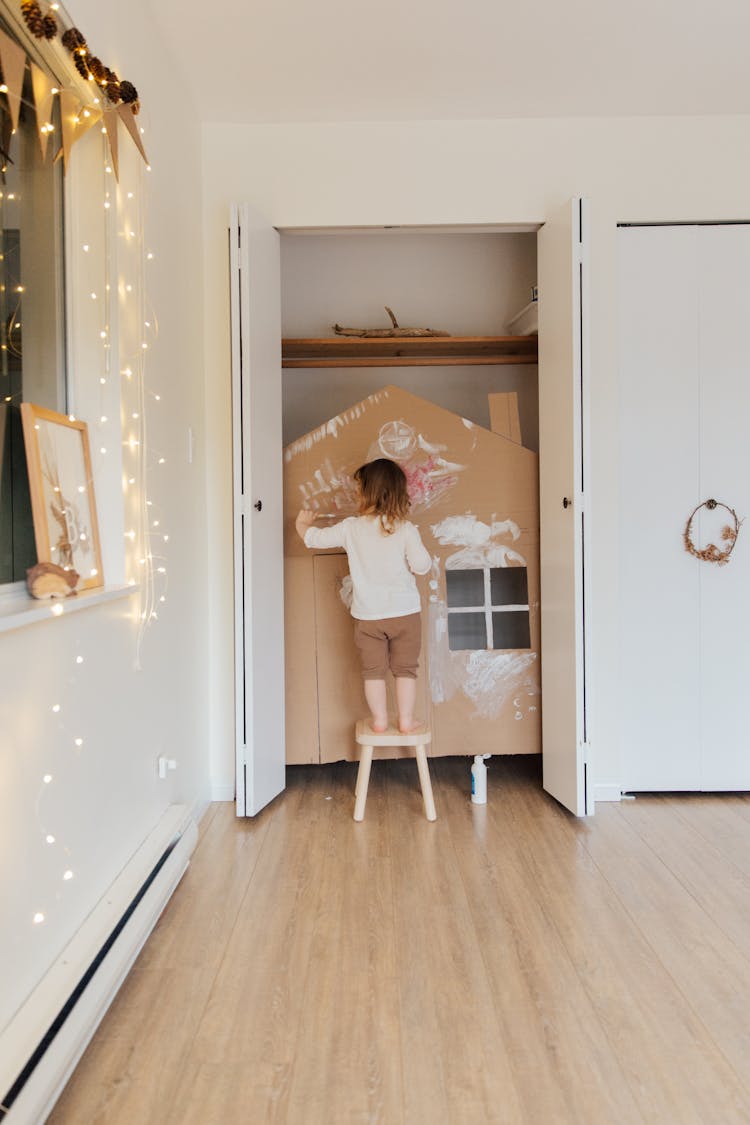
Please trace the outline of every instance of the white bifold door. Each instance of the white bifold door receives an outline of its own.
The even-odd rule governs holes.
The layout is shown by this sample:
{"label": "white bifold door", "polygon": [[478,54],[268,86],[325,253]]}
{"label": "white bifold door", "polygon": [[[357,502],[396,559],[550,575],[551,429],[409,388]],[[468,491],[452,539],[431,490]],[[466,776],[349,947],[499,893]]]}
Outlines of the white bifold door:
{"label": "white bifold door", "polygon": [[285,788],[283,612],[283,559],[280,269],[279,233],[246,206],[232,207],[230,226],[230,266],[233,408],[233,464],[236,746],[236,798],[238,815],[254,815]]}
{"label": "white bifold door", "polygon": [[715,499],[717,505],[700,507],[689,536],[698,551],[713,543],[722,551],[727,544],[723,528],[733,526],[732,508],[740,519],[750,516],[750,349],[748,345],[748,311],[750,307],[750,224],[705,225],[622,227],[618,232],[622,482],[620,567],[622,658],[622,788],[632,790],[750,790],[750,759],[746,703],[750,606],[750,522],[741,527],[730,560],[724,565],[698,559],[687,550],[683,532],[695,507]]}
{"label": "white bifold door", "polygon": [[588,463],[589,348],[588,339],[588,207],[585,199],[573,199],[545,222],[538,235],[539,330],[539,442],[543,785],[560,803],[579,816],[594,812],[588,757],[588,724],[586,691],[589,643],[586,628],[586,603],[590,572],[590,485]]}

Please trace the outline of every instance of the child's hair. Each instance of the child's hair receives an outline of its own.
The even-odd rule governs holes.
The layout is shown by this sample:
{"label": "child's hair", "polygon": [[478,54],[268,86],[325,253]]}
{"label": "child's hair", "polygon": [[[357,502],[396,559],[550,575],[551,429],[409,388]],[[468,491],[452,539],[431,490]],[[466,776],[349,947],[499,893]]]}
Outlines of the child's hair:
{"label": "child's hair", "polygon": [[396,524],[406,518],[410,505],[405,473],[397,463],[385,458],[380,458],[363,465],[354,472],[354,479],[359,485],[361,494],[360,514],[374,514],[379,515],[382,528],[386,534],[391,534],[395,529]]}

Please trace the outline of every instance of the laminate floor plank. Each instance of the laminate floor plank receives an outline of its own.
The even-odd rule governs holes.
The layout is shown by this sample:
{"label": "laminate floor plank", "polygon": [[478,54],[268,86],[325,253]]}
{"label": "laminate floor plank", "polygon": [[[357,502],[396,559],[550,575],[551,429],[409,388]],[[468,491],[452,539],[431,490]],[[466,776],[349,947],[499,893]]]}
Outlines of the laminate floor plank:
{"label": "laminate floor plank", "polygon": [[399,1122],[403,1114],[403,1087],[398,976],[393,906],[392,863],[384,780],[380,771],[373,771],[364,823],[353,824],[355,765],[339,766],[324,861],[320,877],[320,896],[310,944],[310,966],[302,999],[302,1013],[287,1112],[289,1121],[325,1122],[336,1125],[352,1122]]}
{"label": "laminate floor plank", "polygon": [[[750,809],[750,798],[743,795],[726,795],[692,794],[688,797],[665,796],[661,798],[673,812],[691,826],[698,834],[742,871],[750,875],[750,819],[745,815]],[[639,797],[635,800],[643,802],[651,799]]]}
{"label": "laminate floor plank", "polygon": [[336,767],[320,767],[309,784],[293,789],[276,802],[264,845],[230,939],[202,1020],[193,1041],[173,1104],[162,1125],[233,1125],[249,1121],[288,1121],[288,1107],[308,973],[318,971],[311,958],[312,941],[320,908],[334,807],[337,798]]}
{"label": "laminate floor plank", "polygon": [[[520,1088],[524,1121],[573,1121],[582,1124],[606,1121],[639,1122],[643,1120],[616,1055],[556,927],[550,922],[544,900],[527,862],[528,837],[536,835],[533,822],[524,819],[522,834],[511,827],[504,790],[490,781],[486,806],[473,806],[458,782],[449,788],[442,784],[443,804],[448,803],[450,828],[461,863],[461,868],[502,1031],[500,1045],[508,1053]],[[539,806],[538,784],[532,800]]]}
{"label": "laminate floor plank", "polygon": [[209,823],[201,826],[200,841],[184,876],[57,1103],[49,1120],[53,1125],[137,1121],[165,1121],[186,1058],[209,999],[219,967],[272,817],[270,812],[254,821],[237,820],[233,804],[214,805]]}
{"label": "laminate floor plank", "polygon": [[[694,829],[687,816],[679,814],[673,800],[658,797],[630,801],[622,811],[623,817],[638,833],[650,850],[654,852],[731,942],[750,960],[750,872],[738,866]],[[687,798],[680,804],[689,806],[691,798]]]}
{"label": "laminate floor plank", "polygon": [[190,867],[52,1113],[52,1125],[360,1125],[735,1125],[750,1121],[750,977],[746,918],[748,802],[741,798],[669,798],[597,805],[596,817],[576,821],[541,790],[538,759],[492,759],[486,807],[470,804],[468,760],[430,760],[438,820],[426,821],[413,759],[374,762],[364,822],[353,822],[356,763],[289,768],[287,790],[254,820],[236,819],[231,803],[209,809]]}
{"label": "laminate floor plank", "polygon": [[[442,796],[436,798],[438,820],[429,823],[424,816],[414,762],[396,762],[388,772],[392,851],[394,858],[394,899],[401,1006],[404,1083],[404,1121],[412,1125],[432,1125],[435,1121],[457,1125],[490,1122],[514,1123],[523,1121],[521,1103],[492,999],[480,938],[474,924],[451,837],[450,817]],[[441,779],[445,767],[430,762],[432,772]]]}
{"label": "laminate floor plank", "polygon": [[745,1088],[745,1120],[750,1119],[750,1076],[746,1062],[750,1056],[750,965],[746,958],[681,882],[647,844],[629,821],[631,802],[605,805],[596,812],[596,829],[587,835],[585,846],[631,917],[661,961],[665,972],[676,984]]}
{"label": "laminate floor plank", "polygon": [[626,1078],[643,1119],[648,1122],[704,1123],[745,1121],[748,1107],[745,1089],[637,926],[593,861],[585,845],[590,834],[597,831],[597,821],[577,821],[550,798],[544,798],[543,831],[537,831],[541,795],[530,784],[519,784],[517,773],[508,768],[500,774],[499,785],[508,798],[506,815],[495,819],[511,840],[522,840],[530,887],[535,888],[547,915],[558,932]]}

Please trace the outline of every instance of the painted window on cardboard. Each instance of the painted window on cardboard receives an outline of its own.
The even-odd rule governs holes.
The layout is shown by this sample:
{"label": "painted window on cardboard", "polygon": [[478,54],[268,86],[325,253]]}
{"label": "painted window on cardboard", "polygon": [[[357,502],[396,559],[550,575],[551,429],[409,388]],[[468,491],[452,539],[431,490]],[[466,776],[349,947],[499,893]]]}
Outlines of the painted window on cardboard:
{"label": "painted window on cardboard", "polygon": [[448,641],[450,650],[508,650],[527,649],[531,648],[530,635],[527,568],[523,567],[446,569],[448,628]]}

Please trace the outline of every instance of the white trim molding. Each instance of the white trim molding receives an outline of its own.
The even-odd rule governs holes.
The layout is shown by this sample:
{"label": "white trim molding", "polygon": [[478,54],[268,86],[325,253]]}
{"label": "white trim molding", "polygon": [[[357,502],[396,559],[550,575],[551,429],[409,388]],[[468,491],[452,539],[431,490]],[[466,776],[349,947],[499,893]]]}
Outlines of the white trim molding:
{"label": "white trim molding", "polygon": [[235,789],[234,784],[213,784],[211,790],[211,798],[212,802],[223,802],[234,801],[235,797]]}
{"label": "white trim molding", "polygon": [[13,1125],[36,1125],[47,1117],[185,871],[199,835],[193,811],[182,805],[171,805],[27,999],[0,1035],[0,1100],[10,1105],[2,1120]]}
{"label": "white trim molding", "polygon": [[594,784],[594,798],[595,802],[619,802],[622,798],[622,792],[620,782],[602,782]]}

